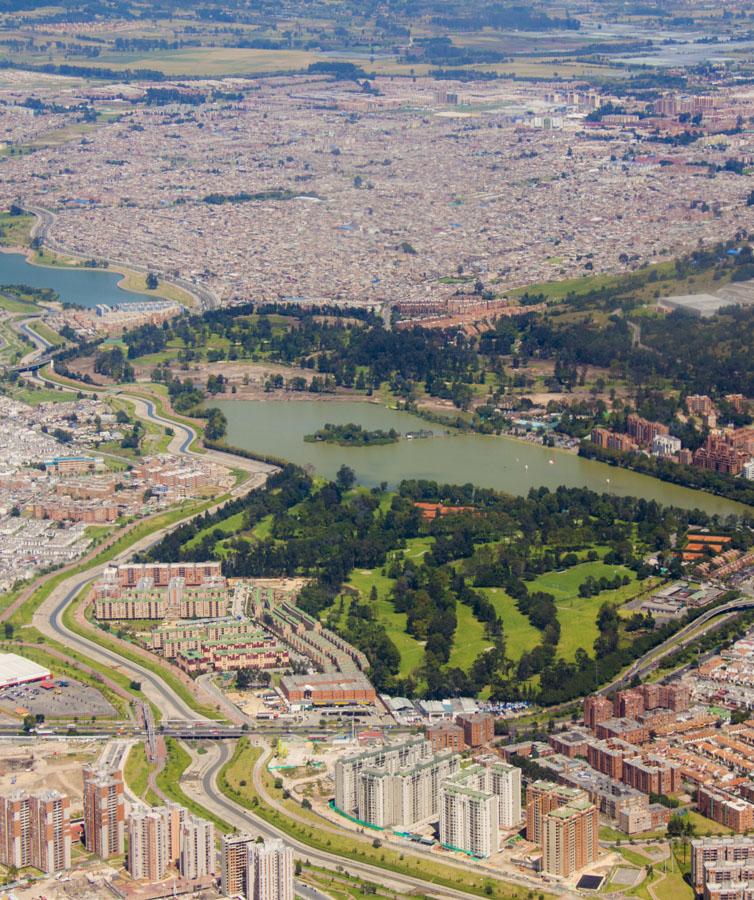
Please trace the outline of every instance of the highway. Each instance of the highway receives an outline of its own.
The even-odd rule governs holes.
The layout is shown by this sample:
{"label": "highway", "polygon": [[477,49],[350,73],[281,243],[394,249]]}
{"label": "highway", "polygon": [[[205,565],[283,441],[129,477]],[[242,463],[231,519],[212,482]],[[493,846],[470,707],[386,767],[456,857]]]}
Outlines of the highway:
{"label": "highway", "polygon": [[[129,660],[124,659],[116,653],[96,643],[69,630],[63,623],[63,614],[68,606],[84,586],[106,566],[102,565],[77,579],[71,579],[65,583],[67,587],[62,597],[56,602],[50,612],[46,627],[42,629],[38,620],[39,610],[34,614],[34,623],[40,630],[51,631],[53,637],[70,648],[83,653],[86,657],[123,673],[131,680],[139,681],[146,697],[153,702],[164,715],[195,721],[207,721],[206,717],[201,716],[193,710],[158,677],[145,667]],[[48,604],[44,603],[39,609],[46,609]]]}
{"label": "highway", "polygon": [[231,747],[226,743],[218,743],[207,761],[199,779],[192,782],[192,787],[201,791],[200,804],[217,815],[235,828],[268,838],[280,838],[293,848],[296,856],[328,869],[345,868],[349,874],[395,889],[412,893],[419,889],[425,897],[447,898],[451,900],[469,900],[473,895],[461,890],[434,886],[420,879],[342,857],[336,854],[317,850],[301,842],[228,799],[217,786],[217,779],[220,771],[231,758]]}
{"label": "highway", "polygon": [[606,694],[622,684],[629,682],[635,677],[641,677],[652,671],[665,656],[687,646],[700,637],[707,629],[703,627],[720,617],[730,617],[736,613],[754,609],[754,595],[748,592],[743,596],[707,611],[682,628],[674,635],[636,661],[619,677],[600,689],[599,693]]}

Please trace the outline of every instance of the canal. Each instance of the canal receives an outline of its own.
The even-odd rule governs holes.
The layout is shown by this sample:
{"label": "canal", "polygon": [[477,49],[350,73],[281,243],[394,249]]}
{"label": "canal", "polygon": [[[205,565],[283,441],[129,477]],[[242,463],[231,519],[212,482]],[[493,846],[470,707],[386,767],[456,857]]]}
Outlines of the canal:
{"label": "canal", "polygon": [[[446,434],[442,428],[413,415],[371,403],[344,401],[227,401],[210,400],[207,405],[221,408],[228,420],[227,443],[255,452],[280,457],[301,465],[310,464],[321,474],[332,479],[342,463],[352,467],[361,483],[372,487],[384,481],[393,486],[403,479],[429,479],[444,483],[469,483],[521,495],[533,487],[579,487],[626,496],[637,496],[684,508],[699,508],[711,514],[741,514],[747,507],[713,495],[661,482],[657,479],[581,458],[570,452],[554,450],[512,438],[471,434]],[[400,441],[396,444],[360,448],[307,442],[302,439],[328,423],[340,424],[356,423],[367,429],[395,429],[401,433],[432,428],[436,437]]]}
{"label": "canal", "polygon": [[74,303],[84,307],[93,307],[99,304],[113,305],[150,299],[147,295],[124,290],[117,286],[122,277],[120,273],[97,269],[38,266],[28,263],[24,254],[14,253],[0,253],[0,285],[18,284],[40,289],[49,288],[55,290],[63,302]]}

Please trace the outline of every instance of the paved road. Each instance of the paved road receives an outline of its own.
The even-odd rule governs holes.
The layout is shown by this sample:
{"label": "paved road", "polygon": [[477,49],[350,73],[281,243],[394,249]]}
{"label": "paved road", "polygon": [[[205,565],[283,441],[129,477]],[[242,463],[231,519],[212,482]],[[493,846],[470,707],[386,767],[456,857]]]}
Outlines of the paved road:
{"label": "paved road", "polygon": [[229,744],[218,743],[211,759],[207,761],[196,787],[201,790],[202,796],[199,802],[234,827],[267,838],[281,838],[292,847],[297,857],[329,869],[343,867],[351,874],[393,889],[412,892],[420,888],[425,896],[466,900],[473,896],[465,892],[442,888],[435,888],[420,879],[401,875],[375,866],[346,859],[337,855],[316,850],[300,842],[228,799],[217,787],[217,779],[219,772],[232,756]]}
{"label": "paved road", "polygon": [[[237,829],[268,838],[281,838],[294,849],[296,856],[328,869],[345,868],[348,873],[385,886],[394,890],[412,893],[419,889],[423,896],[451,900],[469,900],[471,895],[462,890],[434,886],[420,879],[342,857],[336,854],[317,850],[301,842],[230,800],[222,793],[217,785],[217,778],[222,767],[230,760],[233,746],[226,742],[219,742],[212,745],[211,754],[205,754],[199,764],[199,774],[192,779],[191,787],[194,794],[202,793],[198,802]],[[533,882],[518,881],[508,878],[507,882],[533,890]],[[563,893],[555,885],[546,885],[547,892]]]}
{"label": "paved road", "polygon": [[607,693],[619,685],[629,681],[636,676],[640,677],[653,670],[664,657],[677,650],[685,647],[697,640],[708,629],[704,628],[698,633],[700,627],[710,624],[719,617],[730,617],[735,613],[754,609],[754,595],[748,593],[743,596],[727,603],[707,611],[685,626],[664,642],[650,651],[631,665],[627,671],[609,684],[600,689],[599,693]]}
{"label": "paved road", "polygon": [[48,600],[44,602],[34,614],[33,623],[39,630],[69,647],[82,653],[88,658],[124,673],[129,679],[140,681],[144,695],[156,705],[165,716],[189,719],[195,721],[207,721],[206,717],[201,716],[193,710],[158,677],[147,668],[129,660],[87,638],[76,634],[68,629],[63,622],[63,614],[80,590],[106,567],[103,563],[85,574],[70,578],[63,583],[63,589],[54,592]]}

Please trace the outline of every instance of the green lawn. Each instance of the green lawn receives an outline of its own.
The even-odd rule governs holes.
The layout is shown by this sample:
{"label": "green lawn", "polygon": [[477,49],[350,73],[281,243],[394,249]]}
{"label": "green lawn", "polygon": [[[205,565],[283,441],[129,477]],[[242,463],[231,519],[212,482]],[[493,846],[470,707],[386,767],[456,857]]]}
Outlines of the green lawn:
{"label": "green lawn", "polygon": [[[561,636],[557,653],[567,660],[572,660],[579,647],[591,653],[594,642],[599,635],[595,619],[603,603],[620,604],[639,590],[634,572],[623,566],[609,566],[600,561],[582,563],[562,572],[554,571],[540,576],[527,584],[529,591],[546,591],[554,596],[561,628]],[[613,577],[617,574],[630,576],[631,583],[614,590],[609,590],[588,598],[578,597],[579,586],[589,577]]]}
{"label": "green lawn", "polygon": [[394,583],[393,579],[383,576],[378,568],[373,570],[354,570],[347,583],[359,591],[364,600],[369,599],[373,585],[376,589],[378,597],[375,607],[378,620],[383,623],[388,635],[395,645],[401,655],[400,676],[406,676],[420,664],[423,656],[423,644],[406,633],[407,617],[405,613],[397,612],[388,598]]}
{"label": "green lawn", "polygon": [[0,245],[9,247],[22,246],[28,246],[30,239],[30,232],[35,219],[34,215],[28,214],[24,214],[13,216],[7,211],[0,213]]}
{"label": "green lawn", "polygon": [[32,330],[44,339],[45,339],[54,346],[59,346],[65,343],[65,339],[46,324],[40,321],[36,321],[31,324]]}
{"label": "green lawn", "polygon": [[39,405],[43,403],[58,403],[74,401],[78,397],[75,393],[68,391],[60,391],[44,388],[16,388],[11,391],[13,397],[17,400],[32,406]]}
{"label": "green lawn", "polygon": [[225,536],[229,536],[234,535],[241,531],[245,512],[241,511],[216,524],[207,527],[201,530],[188,541],[186,542],[185,547],[190,548],[196,546],[203,540],[205,536],[212,534],[216,531],[220,532]]}
{"label": "green lawn", "polygon": [[713,835],[730,835],[734,833],[731,829],[725,826],[705,817],[696,811],[688,811],[687,814],[689,819],[695,827],[697,836],[702,837]]}
{"label": "green lawn", "polygon": [[151,767],[147,759],[144,743],[137,743],[132,746],[127,757],[124,772],[124,778],[131,791],[139,798],[144,798],[148,787],[148,778]]}
{"label": "green lawn", "polygon": [[457,624],[449,664],[467,671],[480,654],[492,645],[491,641],[485,637],[483,624],[475,617],[471,608],[461,603],[456,603],[456,610]]}
{"label": "green lawn", "polygon": [[11,297],[0,294],[0,308],[8,312],[29,315],[38,314],[41,309],[31,301],[27,302],[19,300],[14,297]]}
{"label": "green lawn", "polygon": [[523,653],[531,650],[541,642],[541,632],[529,623],[528,618],[519,611],[514,600],[501,588],[474,588],[480,593],[486,596],[493,605],[498,615],[503,622],[507,654],[511,659],[518,660]]}

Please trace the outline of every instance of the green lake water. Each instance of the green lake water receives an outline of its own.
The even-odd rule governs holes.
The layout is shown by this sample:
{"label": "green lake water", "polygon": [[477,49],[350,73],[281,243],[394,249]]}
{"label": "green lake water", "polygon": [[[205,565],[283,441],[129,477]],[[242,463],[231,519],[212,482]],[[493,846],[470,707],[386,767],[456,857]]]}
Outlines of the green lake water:
{"label": "green lake water", "polygon": [[[211,400],[207,405],[220,407],[228,419],[228,443],[256,452],[277,456],[301,465],[310,464],[321,474],[332,479],[342,463],[352,467],[361,483],[372,487],[384,481],[393,486],[403,479],[423,478],[445,483],[469,483],[521,495],[533,487],[586,487],[599,492],[642,497],[685,508],[700,508],[711,514],[739,514],[747,507],[706,493],[668,484],[653,478],[578,457],[573,453],[555,450],[511,438],[473,434],[444,435],[443,429],[411,414],[389,409],[375,403],[306,400],[298,401],[271,400],[267,401]],[[328,423],[341,424],[356,423],[367,429],[395,429],[401,433],[431,428],[438,436],[372,447],[342,447],[332,444],[304,442],[303,438]]]}

